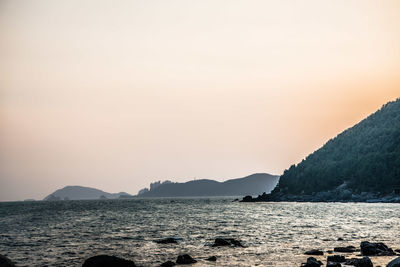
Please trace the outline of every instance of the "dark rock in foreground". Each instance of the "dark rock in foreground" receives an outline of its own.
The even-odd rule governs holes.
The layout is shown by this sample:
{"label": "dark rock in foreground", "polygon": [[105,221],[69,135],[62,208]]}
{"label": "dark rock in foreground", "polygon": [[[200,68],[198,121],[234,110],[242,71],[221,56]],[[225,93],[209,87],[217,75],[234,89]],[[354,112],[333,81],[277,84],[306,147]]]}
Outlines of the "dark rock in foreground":
{"label": "dark rock in foreground", "polygon": [[83,267],[136,267],[135,263],[133,261],[127,260],[114,256],[103,255],[99,255],[97,256],[91,257],[86,260],[85,261],[82,266]]}
{"label": "dark rock in foreground", "polygon": [[163,263],[159,266],[164,267],[171,267],[177,265],[175,263],[171,261],[168,261]]}
{"label": "dark rock in foreground", "polygon": [[313,257],[310,257],[308,258],[306,263],[302,263],[301,266],[302,267],[320,267],[322,264],[323,266],[322,262],[317,260]]}
{"label": "dark rock in foreground", "polygon": [[7,257],[0,254],[0,267],[15,267],[15,264],[8,258]]}
{"label": "dark rock in foreground", "polygon": [[191,255],[185,254],[183,255],[179,255],[177,258],[176,263],[179,264],[190,264],[198,262],[190,256]]}
{"label": "dark rock in foreground", "polygon": [[333,256],[328,256],[327,259],[328,262],[332,262],[339,263],[346,262],[346,260],[344,256],[338,255],[331,255]]}
{"label": "dark rock in foreground", "polygon": [[396,255],[394,251],[383,243],[371,243],[367,241],[363,241],[360,245],[362,255],[367,256],[391,256]]}
{"label": "dark rock in foreground", "polygon": [[178,243],[176,238],[164,238],[166,239],[162,239],[154,241],[155,242],[159,244],[174,244]]}
{"label": "dark rock in foreground", "polygon": [[385,267],[400,267],[400,257],[397,258],[388,263],[389,264]]}
{"label": "dark rock in foreground", "polygon": [[303,254],[308,255],[324,255],[324,252],[320,250],[314,249],[307,251]]}
{"label": "dark rock in foreground", "polygon": [[208,261],[214,261],[214,263],[217,259],[216,256],[212,256],[206,259]]}
{"label": "dark rock in foreground", "polygon": [[212,247],[227,246],[240,247],[244,247],[239,240],[236,240],[232,238],[216,238]]}
{"label": "dark rock in foreground", "polygon": [[346,247],[335,247],[334,250],[335,252],[348,253],[352,253],[356,251],[356,248],[353,246],[348,246]]}
{"label": "dark rock in foreground", "polygon": [[352,265],[356,267],[373,267],[373,264],[369,257],[364,257],[360,259],[353,258],[355,259],[346,260],[345,265]]}

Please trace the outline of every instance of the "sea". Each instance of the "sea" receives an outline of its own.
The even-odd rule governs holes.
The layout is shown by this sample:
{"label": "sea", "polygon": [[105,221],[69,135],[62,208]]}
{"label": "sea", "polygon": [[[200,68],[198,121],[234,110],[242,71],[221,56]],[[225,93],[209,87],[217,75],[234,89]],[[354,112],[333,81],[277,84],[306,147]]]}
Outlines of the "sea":
{"label": "sea", "polygon": [[[400,204],[366,203],[250,203],[232,202],[233,198],[164,198],[162,199],[135,199],[113,200],[6,202],[0,203],[0,254],[5,255],[19,266],[81,266],[86,258],[102,254],[113,255],[132,260],[139,266],[157,266],[168,260],[175,261],[179,254],[188,254],[198,261],[194,266],[298,266],[308,258],[303,252],[312,249],[332,250],[334,247],[352,245],[358,248],[361,241],[383,242],[394,249],[400,249]],[[211,247],[216,237],[239,239],[245,247]],[[178,244],[158,244],[153,241],[169,237],[178,238]],[[205,259],[211,256],[217,256],[217,262],[210,262]],[[389,258],[381,257],[373,261],[389,262]],[[327,253],[319,259],[326,258]]]}

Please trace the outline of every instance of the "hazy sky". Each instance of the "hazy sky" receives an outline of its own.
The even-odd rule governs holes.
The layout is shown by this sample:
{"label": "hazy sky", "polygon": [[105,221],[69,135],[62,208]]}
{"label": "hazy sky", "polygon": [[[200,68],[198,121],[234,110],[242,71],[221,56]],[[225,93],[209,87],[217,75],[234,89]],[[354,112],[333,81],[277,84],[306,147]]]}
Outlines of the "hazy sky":
{"label": "hazy sky", "polygon": [[56,1],[52,0],[38,1],[0,0],[0,200],[40,199],[58,188],[68,185],[92,186],[106,191],[135,193],[153,181],[167,179],[178,181],[205,178],[220,180],[245,176],[255,172],[278,174],[324,144],[329,139],[375,111],[383,104],[400,96],[400,1],[339,1],[267,1],[169,0],[121,1]]}

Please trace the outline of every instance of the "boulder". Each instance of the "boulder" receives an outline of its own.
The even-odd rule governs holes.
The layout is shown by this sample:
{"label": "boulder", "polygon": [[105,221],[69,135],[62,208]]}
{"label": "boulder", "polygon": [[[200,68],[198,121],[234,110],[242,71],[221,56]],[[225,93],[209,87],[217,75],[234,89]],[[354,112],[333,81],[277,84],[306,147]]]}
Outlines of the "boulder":
{"label": "boulder", "polygon": [[331,255],[333,256],[328,256],[327,259],[328,262],[337,262],[339,263],[346,262],[346,260],[344,256],[338,255]]}
{"label": "boulder", "polygon": [[396,255],[394,251],[383,243],[371,243],[367,241],[363,241],[360,245],[362,255],[367,256],[391,256]]}
{"label": "boulder", "polygon": [[303,254],[308,255],[324,255],[324,252],[320,250],[316,249],[312,249],[312,250],[307,251]]}
{"label": "boulder", "polygon": [[360,259],[355,258],[347,260],[345,263],[345,265],[352,265],[356,267],[373,267],[373,264],[369,257],[364,257]]}
{"label": "boulder", "polygon": [[239,247],[244,247],[239,240],[236,240],[232,238],[216,238],[212,247],[226,246]]}
{"label": "boulder", "polygon": [[239,202],[254,202],[253,198],[251,197],[253,196],[246,196]]}
{"label": "boulder", "polygon": [[341,267],[342,265],[340,263],[336,262],[327,262],[327,263],[326,267]]}
{"label": "boulder", "polygon": [[191,257],[191,256],[187,254],[182,254],[184,255],[179,255],[177,258],[176,263],[179,264],[192,264],[197,262],[196,260]]}
{"label": "boulder", "polygon": [[171,267],[177,265],[175,263],[171,261],[168,261],[163,263],[159,266],[164,267]]}
{"label": "boulder", "polygon": [[3,267],[15,267],[15,264],[8,258],[7,257],[0,254],[0,266]]}
{"label": "boulder", "polygon": [[386,267],[400,267],[400,257],[397,258],[388,263]]}
{"label": "boulder", "polygon": [[334,250],[335,252],[346,253],[352,253],[356,251],[356,248],[353,246],[348,246],[346,247],[335,247]]}
{"label": "boulder", "polygon": [[158,240],[153,241],[157,243],[160,244],[174,244],[178,243],[176,238],[172,238],[170,237],[171,238],[166,238]]}
{"label": "boulder", "polygon": [[115,256],[101,255],[97,255],[99,256],[94,256],[87,259],[85,261],[82,266],[83,267],[136,267],[135,263],[133,261],[127,260]]}
{"label": "boulder", "polygon": [[302,267],[320,267],[322,264],[323,266],[322,262],[317,260],[313,257],[310,257],[308,258],[306,263],[302,263],[301,266]]}
{"label": "boulder", "polygon": [[210,261],[214,261],[214,263],[217,259],[216,256],[211,256],[205,260]]}

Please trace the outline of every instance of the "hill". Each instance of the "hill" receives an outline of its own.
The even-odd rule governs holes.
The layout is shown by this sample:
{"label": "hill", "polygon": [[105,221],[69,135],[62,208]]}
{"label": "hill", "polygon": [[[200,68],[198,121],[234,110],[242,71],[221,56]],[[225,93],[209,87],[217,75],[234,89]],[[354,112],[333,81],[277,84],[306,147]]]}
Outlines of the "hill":
{"label": "hill", "polygon": [[289,200],[328,200],[332,199],[339,200],[362,200],[397,193],[400,186],[400,99],[386,104],[379,110],[351,128],[347,129],[336,137],[328,141],[324,146],[313,153],[300,163],[287,169],[281,177],[278,186],[272,191],[272,199]]}
{"label": "hill", "polygon": [[110,199],[123,198],[130,195],[126,193],[122,192],[118,193],[108,193],[94,188],[78,186],[67,186],[57,190],[51,194],[44,198],[44,200],[75,200],[98,199]]}
{"label": "hill", "polygon": [[252,195],[256,195],[266,191],[269,192],[275,187],[280,177],[272,175],[259,173],[261,174],[255,174],[242,178],[228,180],[224,182],[219,182],[217,181],[204,179],[191,181],[183,183],[173,183],[169,181],[162,183],[158,182],[151,185],[150,189],[144,189],[139,192],[138,197],[183,197],[206,196],[229,196]]}

